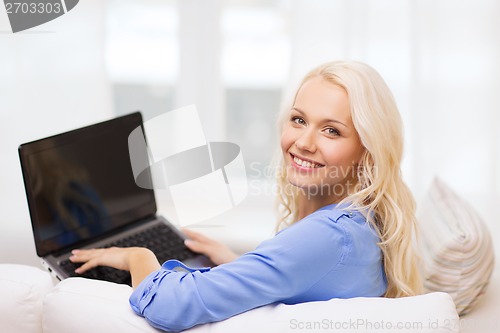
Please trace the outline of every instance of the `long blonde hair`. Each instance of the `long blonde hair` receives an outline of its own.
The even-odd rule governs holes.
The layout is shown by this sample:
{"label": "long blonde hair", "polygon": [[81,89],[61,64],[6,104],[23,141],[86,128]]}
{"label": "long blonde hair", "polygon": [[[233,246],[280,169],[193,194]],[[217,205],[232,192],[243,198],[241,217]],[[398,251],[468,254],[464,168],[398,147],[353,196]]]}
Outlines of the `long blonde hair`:
{"label": "long blonde hair", "polygon": [[[330,62],[319,66],[308,73],[302,81],[301,86],[311,78],[318,77],[343,88],[349,96],[351,116],[356,130],[365,149],[357,170],[357,183],[356,190],[349,193],[339,204],[347,204],[349,209],[356,209],[363,213],[378,232],[381,240],[379,244],[383,254],[384,267],[388,283],[385,297],[397,297],[410,296],[422,293],[423,287],[419,269],[418,260],[414,247],[417,230],[414,199],[409,189],[403,181],[400,167],[403,149],[403,138],[402,121],[391,92],[382,78],[371,66],[358,62]],[[289,224],[297,222],[298,217],[297,213],[298,201],[302,199],[297,188],[291,188],[287,180],[282,152],[277,155],[278,171],[277,175],[279,228],[282,223]],[[283,110],[278,123],[280,130],[287,118],[291,105],[287,105]]]}

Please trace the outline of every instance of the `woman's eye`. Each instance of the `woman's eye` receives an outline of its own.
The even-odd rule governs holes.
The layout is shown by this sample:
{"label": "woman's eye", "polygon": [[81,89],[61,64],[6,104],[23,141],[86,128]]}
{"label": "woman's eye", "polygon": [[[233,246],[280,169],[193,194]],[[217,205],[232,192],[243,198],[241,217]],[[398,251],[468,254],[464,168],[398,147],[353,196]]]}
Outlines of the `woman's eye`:
{"label": "woman's eye", "polygon": [[340,132],[337,129],[333,128],[327,128],[326,131],[327,134],[331,136],[340,136]]}
{"label": "woman's eye", "polygon": [[305,123],[305,122],[302,118],[298,117],[292,117],[291,121],[292,119],[292,123],[293,122],[300,125],[304,125]]}

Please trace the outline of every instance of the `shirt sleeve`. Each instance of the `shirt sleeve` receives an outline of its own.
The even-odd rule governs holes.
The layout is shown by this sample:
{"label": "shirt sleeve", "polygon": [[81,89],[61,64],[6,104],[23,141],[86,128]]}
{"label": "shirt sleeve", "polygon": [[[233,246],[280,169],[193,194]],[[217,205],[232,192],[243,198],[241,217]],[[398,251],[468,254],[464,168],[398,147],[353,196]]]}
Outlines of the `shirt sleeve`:
{"label": "shirt sleeve", "polygon": [[209,269],[184,272],[172,270],[172,262],[166,262],[159,271],[151,273],[136,289],[130,297],[130,304],[136,313],[145,317],[152,326],[169,331],[180,331],[203,323],[219,321],[251,309],[264,305],[284,300],[305,292],[327,274],[339,267],[348,251],[349,237],[341,223],[335,221],[321,213],[314,213],[279,233],[271,239],[264,242],[253,251],[245,254],[232,262]]}

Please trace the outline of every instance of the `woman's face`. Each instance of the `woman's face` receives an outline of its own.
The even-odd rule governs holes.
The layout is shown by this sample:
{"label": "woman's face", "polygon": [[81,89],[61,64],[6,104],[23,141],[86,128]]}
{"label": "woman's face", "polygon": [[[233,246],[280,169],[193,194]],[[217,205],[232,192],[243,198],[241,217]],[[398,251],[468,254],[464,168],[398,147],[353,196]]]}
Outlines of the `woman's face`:
{"label": "woman's face", "polygon": [[356,167],[364,150],[351,118],[349,100],[346,91],[341,87],[328,82],[320,77],[314,77],[305,82],[298,91],[294,104],[282,129],[281,146],[284,157],[288,180],[292,185],[302,188],[310,195],[333,196],[342,196],[346,190],[346,186],[354,186]]}

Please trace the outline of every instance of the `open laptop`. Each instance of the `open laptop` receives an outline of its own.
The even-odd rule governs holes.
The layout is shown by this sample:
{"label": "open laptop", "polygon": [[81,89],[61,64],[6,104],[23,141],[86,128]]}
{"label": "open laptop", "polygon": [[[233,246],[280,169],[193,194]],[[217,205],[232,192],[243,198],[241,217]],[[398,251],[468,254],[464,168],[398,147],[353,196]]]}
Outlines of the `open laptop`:
{"label": "open laptop", "polygon": [[[128,136],[136,128],[143,125],[142,117],[139,111],[121,117],[20,145],[19,153],[32,226],[37,255],[42,258],[42,264],[60,280],[73,276],[80,276],[120,283],[131,284],[130,273],[107,267],[98,267],[89,271],[82,275],[77,275],[74,271],[79,265],[68,261],[72,249],[118,246],[141,246],[151,248],[161,263],[169,259],[177,259],[192,267],[214,266],[207,258],[191,251],[184,246],[182,233],[161,216],[156,215],[156,204],[154,191],[137,186],[134,179],[129,155]],[[147,151],[144,151],[143,160],[147,161]]]}

